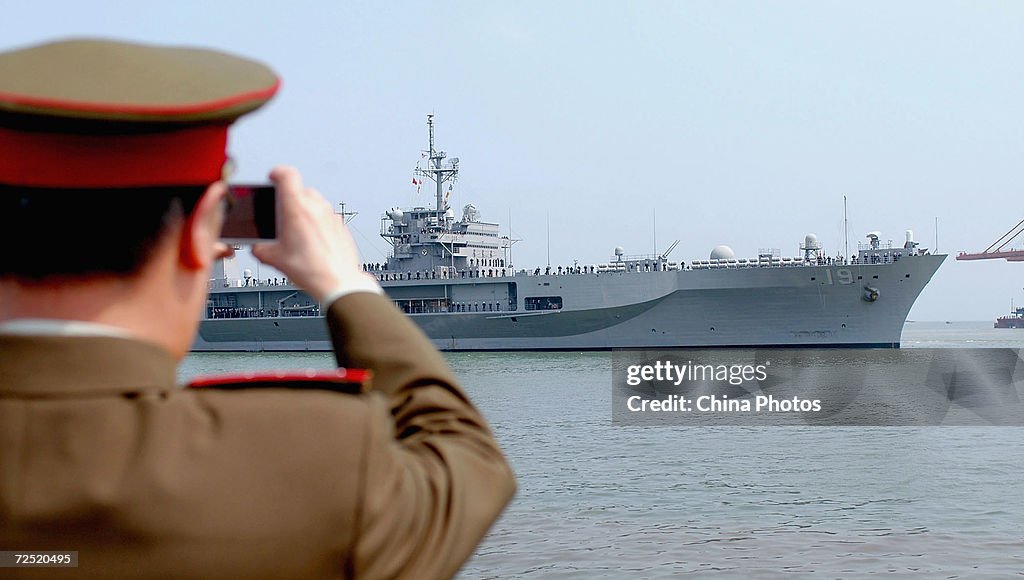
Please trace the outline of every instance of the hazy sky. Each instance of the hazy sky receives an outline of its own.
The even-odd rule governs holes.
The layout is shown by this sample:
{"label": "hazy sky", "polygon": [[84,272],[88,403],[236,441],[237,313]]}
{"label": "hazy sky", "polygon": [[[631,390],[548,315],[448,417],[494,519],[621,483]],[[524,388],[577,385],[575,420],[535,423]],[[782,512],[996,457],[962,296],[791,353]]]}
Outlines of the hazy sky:
{"label": "hazy sky", "polygon": [[[352,223],[366,261],[382,261],[388,244],[378,236],[381,213],[389,207],[433,204],[428,187],[418,196],[410,178],[426,142],[426,114],[435,113],[439,147],[462,160],[452,204],[458,213],[472,201],[487,221],[512,222],[517,268],[545,264],[549,218],[552,264],[605,262],[617,245],[630,254],[653,253],[655,240],[660,251],[679,238],[672,260],[706,258],[716,244],[730,244],[741,258],[769,246],[794,256],[805,233],[815,232],[832,255],[843,248],[843,195],[848,197],[851,248],[871,229],[901,245],[907,228],[927,247],[934,247],[936,217],[940,251],[982,250],[1023,217],[1021,172],[1024,160],[1024,2],[326,2],[16,2],[8,3],[0,27],[2,49],[65,36],[104,36],[158,43],[207,45],[261,59],[281,74],[284,88],[269,106],[235,126],[230,146],[244,180],[260,180],[275,163],[294,163],[330,199],[360,213]],[[1011,298],[1024,305],[1024,263],[954,261],[951,255],[910,313],[915,320],[987,320],[1008,311]]]}

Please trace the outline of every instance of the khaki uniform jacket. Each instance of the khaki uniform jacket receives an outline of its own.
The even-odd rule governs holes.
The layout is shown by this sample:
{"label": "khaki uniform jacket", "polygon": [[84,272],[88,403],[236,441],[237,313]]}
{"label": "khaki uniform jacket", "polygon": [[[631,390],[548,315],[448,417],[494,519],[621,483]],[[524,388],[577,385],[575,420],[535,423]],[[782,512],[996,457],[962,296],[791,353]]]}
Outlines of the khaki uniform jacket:
{"label": "khaki uniform jacket", "polygon": [[[372,384],[360,395],[316,389],[255,388],[238,390],[184,389],[176,385],[175,360],[158,346],[133,340],[102,337],[0,337],[0,550],[78,550],[79,568],[34,570],[44,576],[275,578],[304,577],[451,577],[468,557],[514,493],[514,479],[482,416],[469,402],[444,360],[418,329],[384,297],[361,292],[338,299],[326,315],[340,366],[373,370]],[[31,573],[23,569],[4,569],[0,573]]]}

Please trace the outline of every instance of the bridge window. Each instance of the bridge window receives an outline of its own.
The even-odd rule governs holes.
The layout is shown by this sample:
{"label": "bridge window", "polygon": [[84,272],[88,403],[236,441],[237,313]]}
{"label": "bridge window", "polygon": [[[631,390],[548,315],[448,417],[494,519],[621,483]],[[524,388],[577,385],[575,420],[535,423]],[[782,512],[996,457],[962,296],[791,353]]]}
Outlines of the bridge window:
{"label": "bridge window", "polygon": [[553,310],[562,309],[563,305],[562,297],[558,296],[548,296],[546,297],[526,297],[524,300],[525,310]]}

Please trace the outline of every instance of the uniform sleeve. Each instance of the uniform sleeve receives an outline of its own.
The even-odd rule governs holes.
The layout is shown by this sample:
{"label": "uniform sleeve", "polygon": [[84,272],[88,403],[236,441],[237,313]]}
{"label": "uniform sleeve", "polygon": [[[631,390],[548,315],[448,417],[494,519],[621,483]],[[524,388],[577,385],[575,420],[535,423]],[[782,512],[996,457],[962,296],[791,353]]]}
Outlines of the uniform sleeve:
{"label": "uniform sleeve", "polygon": [[349,569],[359,577],[402,577],[435,578],[452,576],[469,556],[515,492],[513,475],[486,423],[461,390],[447,364],[421,331],[382,296],[359,292],[339,299],[329,308],[328,321],[340,366],[370,368],[374,373],[366,450],[362,467],[363,478],[357,518],[356,543]]}

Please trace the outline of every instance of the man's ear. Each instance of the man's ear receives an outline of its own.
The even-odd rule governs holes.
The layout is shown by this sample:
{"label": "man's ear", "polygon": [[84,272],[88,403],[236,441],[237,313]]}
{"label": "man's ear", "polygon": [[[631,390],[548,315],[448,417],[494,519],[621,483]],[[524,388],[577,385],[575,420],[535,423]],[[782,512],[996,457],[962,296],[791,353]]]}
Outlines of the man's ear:
{"label": "man's ear", "polygon": [[199,270],[210,267],[213,261],[224,254],[225,246],[219,239],[224,217],[224,206],[223,201],[229,192],[225,182],[219,181],[210,185],[199,200],[193,212],[185,218],[179,244],[180,262],[186,269]]}

